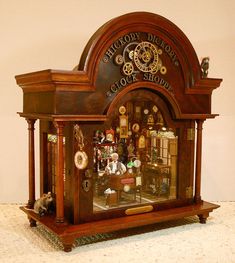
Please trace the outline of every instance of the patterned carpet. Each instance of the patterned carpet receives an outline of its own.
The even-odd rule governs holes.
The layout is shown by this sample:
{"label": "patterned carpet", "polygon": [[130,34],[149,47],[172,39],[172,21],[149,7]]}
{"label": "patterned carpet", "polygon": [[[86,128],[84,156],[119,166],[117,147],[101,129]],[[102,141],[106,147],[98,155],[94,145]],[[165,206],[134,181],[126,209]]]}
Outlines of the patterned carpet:
{"label": "patterned carpet", "polygon": [[18,209],[19,205],[13,204],[14,205],[4,204],[0,205],[0,262],[3,263],[31,262],[35,263],[54,262],[77,262],[82,263],[93,262],[97,263],[120,262],[124,263],[128,262],[133,263],[139,262],[150,263],[187,262],[194,263],[235,263],[235,202],[220,202],[221,207],[210,214],[207,224],[203,225],[198,223],[198,219],[195,217],[138,228],[101,235],[78,239],[72,252],[68,253],[61,251],[61,244],[57,238],[41,226],[34,228],[30,228],[25,214]]}

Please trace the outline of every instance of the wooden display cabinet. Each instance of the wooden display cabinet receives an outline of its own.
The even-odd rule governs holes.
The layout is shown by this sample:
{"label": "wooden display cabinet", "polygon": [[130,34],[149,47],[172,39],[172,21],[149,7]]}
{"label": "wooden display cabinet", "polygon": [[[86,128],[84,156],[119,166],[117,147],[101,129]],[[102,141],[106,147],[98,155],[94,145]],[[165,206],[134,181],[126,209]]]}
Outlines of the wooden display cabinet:
{"label": "wooden display cabinet", "polygon": [[[204,121],[218,115],[211,113],[211,99],[212,91],[219,86],[222,80],[207,78],[206,62],[201,67],[192,45],[180,29],[168,20],[158,15],[144,12],[136,12],[117,17],[104,25],[93,35],[84,50],[78,66],[73,71],[45,70],[16,76],[17,84],[23,89],[23,111],[18,114],[27,120],[29,136],[29,199],[27,205],[20,208],[28,215],[31,226],[36,226],[36,221],[41,223],[60,238],[66,251],[70,251],[76,237],[112,231],[195,215],[199,216],[200,222],[204,224],[210,212],[219,206],[202,200],[201,193],[202,126]],[[40,194],[51,192],[54,202],[54,210],[50,214],[47,210],[44,216],[39,216],[33,209],[36,198],[35,187],[34,124],[38,119],[40,126]]]}

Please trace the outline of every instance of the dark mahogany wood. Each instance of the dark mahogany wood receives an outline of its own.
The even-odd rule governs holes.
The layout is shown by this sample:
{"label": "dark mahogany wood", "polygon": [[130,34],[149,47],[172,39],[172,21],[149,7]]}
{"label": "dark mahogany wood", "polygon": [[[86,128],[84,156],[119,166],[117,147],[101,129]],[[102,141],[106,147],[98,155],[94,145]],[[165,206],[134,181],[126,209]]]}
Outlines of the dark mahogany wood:
{"label": "dark mahogany wood", "polygon": [[202,134],[203,124],[203,120],[197,120],[197,139],[196,156],[196,164],[195,181],[195,201],[196,203],[200,203],[201,201],[201,169],[202,151]]}
{"label": "dark mahogany wood", "polygon": [[56,164],[57,162],[56,177],[56,223],[64,223],[64,177],[63,179],[64,171],[64,162],[63,143],[63,138],[64,122],[55,122],[54,124],[56,128],[57,134],[57,154],[56,159],[57,157]]}
{"label": "dark mahogany wood", "polygon": [[28,153],[29,161],[28,159],[29,165],[29,170],[28,174],[29,178],[29,194],[28,207],[32,209],[35,201],[35,158],[34,139],[34,129],[35,131],[34,125],[36,120],[34,119],[27,119],[28,127],[28,134],[29,132],[28,139]]}
{"label": "dark mahogany wood", "polygon": [[59,236],[64,246],[64,251],[69,252],[74,244],[75,239],[80,237],[98,234],[99,233],[106,233],[123,229],[131,228],[151,224],[172,220],[178,219],[186,217],[198,215],[201,223],[206,223],[206,219],[210,213],[215,209],[219,208],[219,205],[212,204],[207,202],[201,202],[203,203],[169,209],[161,211],[129,216],[120,218],[111,219],[75,225],[68,224],[68,225],[59,226],[54,224],[54,217],[53,215],[46,217],[40,217],[31,211],[22,206],[21,208],[31,219],[39,222],[55,234]]}
{"label": "dark mahogany wood", "polygon": [[[20,207],[28,215],[31,227],[36,226],[36,221],[41,223],[60,238],[64,246],[64,251],[68,252],[72,249],[74,242],[77,237],[113,231],[196,215],[201,223],[205,223],[209,213],[220,206],[204,202],[201,196],[202,134],[202,126],[204,121],[209,118],[214,118],[219,115],[211,113],[211,102],[212,92],[219,87],[222,79],[203,77],[197,55],[191,43],[182,31],[170,21],[161,16],[146,12],[136,12],[121,16],[107,22],[91,37],[82,54],[78,66],[70,71],[48,69],[16,76],[16,82],[23,90],[23,111],[18,114],[27,120],[29,133],[29,198],[27,207]],[[94,146],[93,139],[95,130],[110,130],[113,124],[119,120],[119,107],[133,100],[133,98],[142,100],[156,105],[163,115],[167,127],[172,128],[177,136],[178,152],[173,154],[177,160],[175,171],[177,175],[172,176],[173,185],[171,191],[173,197],[161,202],[148,203],[146,210],[152,212],[131,215],[125,210],[138,208],[136,211],[145,211],[145,204],[137,204],[126,207],[119,207],[97,212],[93,212],[94,178],[87,177],[86,173],[87,169],[94,171]],[[123,54],[127,45],[132,44],[136,45],[137,40],[137,45],[143,42],[152,43],[158,51],[162,63],[166,69],[166,73],[141,70],[132,60],[135,70],[130,74],[123,72],[122,65],[115,61],[115,56]],[[40,193],[51,191],[55,200],[55,210],[53,215],[49,213],[44,216],[40,217],[28,208],[32,208],[35,201],[35,168],[34,145],[34,124],[37,119],[40,123]],[[77,151],[85,151],[88,157],[88,163],[86,169],[78,169],[74,163],[74,157]],[[74,128],[78,124],[84,134],[84,145],[80,146],[74,135]],[[48,135],[57,135],[57,144],[52,145],[48,140]],[[89,189],[84,189],[84,182],[91,185]],[[55,160],[52,166],[52,156]],[[137,39],[129,41],[132,37]]]}

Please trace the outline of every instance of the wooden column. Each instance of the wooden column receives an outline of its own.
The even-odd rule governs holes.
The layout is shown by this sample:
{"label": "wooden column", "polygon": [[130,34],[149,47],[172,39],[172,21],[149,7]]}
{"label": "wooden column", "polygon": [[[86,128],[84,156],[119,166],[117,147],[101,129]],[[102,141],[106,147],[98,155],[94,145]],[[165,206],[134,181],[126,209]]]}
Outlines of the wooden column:
{"label": "wooden column", "polygon": [[35,160],[34,141],[34,125],[36,120],[34,119],[26,119],[28,124],[28,166],[29,187],[29,195],[28,206],[29,208],[33,208],[35,200]]}
{"label": "wooden column", "polygon": [[64,162],[63,143],[63,138],[64,122],[59,122],[59,121],[54,123],[55,126],[57,131],[57,147],[56,166],[56,190],[55,188],[56,196],[56,223],[63,223],[64,221]]}
{"label": "wooden column", "polygon": [[197,120],[197,135],[196,154],[196,163],[195,182],[195,196],[194,198],[196,203],[200,203],[202,202],[201,197],[201,169],[202,151],[202,134],[203,124],[204,120]]}

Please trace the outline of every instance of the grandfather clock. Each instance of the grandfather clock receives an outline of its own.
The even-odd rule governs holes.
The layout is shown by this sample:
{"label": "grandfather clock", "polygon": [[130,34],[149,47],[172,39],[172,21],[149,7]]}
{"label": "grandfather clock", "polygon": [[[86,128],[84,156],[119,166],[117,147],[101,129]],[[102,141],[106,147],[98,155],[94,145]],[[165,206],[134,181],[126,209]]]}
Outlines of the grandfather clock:
{"label": "grandfather clock", "polygon": [[[29,162],[29,199],[27,205],[20,208],[27,214],[32,227],[38,222],[44,225],[61,239],[65,251],[71,251],[74,241],[77,237],[107,232],[191,216],[198,216],[201,223],[205,223],[209,213],[219,206],[204,201],[201,196],[201,175],[202,131],[204,120],[218,116],[211,113],[211,99],[212,91],[219,86],[222,80],[207,78],[207,60],[200,66],[197,56],[190,42],[181,30],[166,18],[148,12],[136,12],[117,17],[104,25],[92,36],[84,50],[78,65],[72,71],[46,70],[16,76],[17,83],[23,90],[23,111],[18,114],[28,122],[29,144],[28,148]],[[40,192],[42,196],[49,192],[50,200],[44,200],[44,209],[35,194],[34,123],[39,121],[40,145]],[[53,197],[54,208],[50,212],[48,206]]]}

